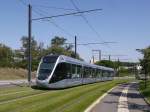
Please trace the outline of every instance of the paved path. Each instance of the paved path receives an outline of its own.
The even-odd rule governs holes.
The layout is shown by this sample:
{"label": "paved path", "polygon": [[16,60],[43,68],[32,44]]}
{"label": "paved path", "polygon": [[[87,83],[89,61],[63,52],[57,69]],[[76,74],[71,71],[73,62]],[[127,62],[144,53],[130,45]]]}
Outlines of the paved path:
{"label": "paved path", "polygon": [[[20,80],[0,80],[0,87],[10,86],[22,84],[27,84],[28,83],[27,80],[23,79],[18,79]],[[33,82],[34,83],[35,83],[35,79],[31,81]]]}
{"label": "paved path", "polygon": [[108,95],[103,98],[90,112],[150,112],[150,106],[148,106],[145,102],[143,98],[138,91],[138,84],[136,83],[130,83],[128,84],[124,84],[120,85],[114,89],[110,92],[109,91]]}

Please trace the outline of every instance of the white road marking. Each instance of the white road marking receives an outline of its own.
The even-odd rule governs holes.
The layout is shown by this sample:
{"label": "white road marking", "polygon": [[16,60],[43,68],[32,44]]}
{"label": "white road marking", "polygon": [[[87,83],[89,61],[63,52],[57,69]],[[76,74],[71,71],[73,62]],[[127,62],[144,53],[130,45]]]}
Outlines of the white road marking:
{"label": "white road marking", "polygon": [[129,112],[127,99],[127,95],[129,86],[127,86],[127,88],[126,86],[124,90],[123,88],[123,90],[118,102],[119,102],[118,105],[118,112]]}

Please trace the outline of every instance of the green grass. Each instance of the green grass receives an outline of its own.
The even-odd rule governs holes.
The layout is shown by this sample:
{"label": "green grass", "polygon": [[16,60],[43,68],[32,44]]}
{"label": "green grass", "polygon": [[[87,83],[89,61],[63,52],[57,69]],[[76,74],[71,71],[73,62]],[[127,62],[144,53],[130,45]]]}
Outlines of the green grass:
{"label": "green grass", "polygon": [[149,102],[150,104],[150,80],[148,81],[147,82],[147,87],[145,89],[144,85],[144,81],[141,81],[140,84],[140,90],[141,92]]}
{"label": "green grass", "polygon": [[[93,102],[99,97],[107,91],[113,87],[120,83],[124,83],[128,81],[129,80],[115,80],[113,81],[103,82],[86,85],[76,87],[60,90],[36,90],[31,88],[25,87],[17,87],[9,89],[4,89],[4,92],[1,92],[0,95],[0,112],[82,112]],[[3,91],[2,88],[1,91]]]}

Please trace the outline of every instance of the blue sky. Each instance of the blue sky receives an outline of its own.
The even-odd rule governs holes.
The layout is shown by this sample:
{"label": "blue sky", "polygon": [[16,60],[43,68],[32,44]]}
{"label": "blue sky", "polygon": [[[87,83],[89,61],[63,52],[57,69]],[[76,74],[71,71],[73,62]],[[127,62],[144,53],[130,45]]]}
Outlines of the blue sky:
{"label": "blue sky", "polygon": [[[62,17],[53,19],[51,21],[56,23],[60,27],[66,31],[64,31],[58,28],[51,23],[46,21],[33,21],[33,27],[32,34],[38,42],[44,42],[45,46],[49,45],[51,39],[55,36],[61,36],[67,38],[69,43],[74,41],[74,35],[77,35],[78,39],[78,43],[96,42],[111,41],[117,42],[116,44],[102,45],[78,46],[78,52],[81,56],[81,57],[87,61],[92,57],[92,49],[101,49],[103,54],[107,54],[118,55],[122,54],[127,55],[119,58],[125,61],[136,61],[143,56],[136,52],[135,49],[140,48],[144,48],[150,45],[150,1],[148,0],[74,0],[77,6],[82,10],[86,10],[98,8],[102,8],[102,11],[84,14],[90,23],[99,34],[98,36],[91,30],[81,16],[77,15],[73,16]],[[3,43],[15,49],[20,48],[21,44],[20,40],[22,36],[27,35],[27,21],[27,7],[20,2],[20,0],[1,0],[0,7],[0,15],[1,13],[0,19],[0,43]],[[73,10],[64,10],[49,8],[47,7],[59,7],[69,9],[74,9],[74,7],[69,0],[21,0],[27,3],[31,3],[34,11],[32,17],[35,18],[40,17],[36,12],[41,13],[45,16],[48,16],[60,14],[73,12]],[[112,57],[112,59],[117,59],[118,57]],[[106,59],[107,57],[102,56]],[[123,59],[128,59],[124,60]]]}

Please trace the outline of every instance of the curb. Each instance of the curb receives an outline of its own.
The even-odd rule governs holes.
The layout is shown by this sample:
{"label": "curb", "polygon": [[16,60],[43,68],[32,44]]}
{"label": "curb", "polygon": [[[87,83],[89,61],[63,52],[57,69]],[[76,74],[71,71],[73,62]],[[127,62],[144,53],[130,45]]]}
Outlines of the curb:
{"label": "curb", "polygon": [[139,89],[138,88],[139,92],[143,98],[146,103],[150,106],[150,101],[143,95],[141,90]]}
{"label": "curb", "polygon": [[118,85],[110,89],[105,93],[101,96],[88,107],[84,112],[90,112],[92,109],[93,108],[103,99],[107,94],[108,96],[108,93],[118,86]]}

